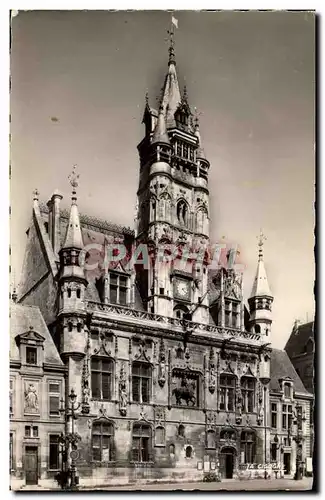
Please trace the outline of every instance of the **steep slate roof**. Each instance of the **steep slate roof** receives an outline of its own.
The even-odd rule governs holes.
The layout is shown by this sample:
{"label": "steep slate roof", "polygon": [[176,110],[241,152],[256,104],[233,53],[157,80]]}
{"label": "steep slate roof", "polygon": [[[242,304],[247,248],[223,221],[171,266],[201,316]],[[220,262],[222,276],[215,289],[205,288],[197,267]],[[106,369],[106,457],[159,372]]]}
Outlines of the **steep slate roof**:
{"label": "steep slate roof", "polygon": [[314,322],[311,322],[299,325],[294,327],[284,349],[291,357],[301,354],[305,353],[305,347],[307,343],[309,338],[314,339]]}
{"label": "steep slate roof", "polygon": [[295,392],[312,396],[305,388],[302,382],[294,368],[287,354],[284,350],[272,349],[271,356],[271,364],[270,368],[271,374],[270,391],[279,392],[280,390],[280,386],[279,379],[282,379],[286,377],[290,377],[292,379]]}
{"label": "steep slate roof", "polygon": [[62,361],[49,331],[44,320],[39,308],[35,306],[28,306],[16,304],[11,304],[10,309],[10,361],[18,361],[20,360],[18,347],[15,338],[18,335],[28,332],[31,326],[36,333],[38,333],[45,338],[44,345],[44,362],[48,364],[57,365],[63,365]]}

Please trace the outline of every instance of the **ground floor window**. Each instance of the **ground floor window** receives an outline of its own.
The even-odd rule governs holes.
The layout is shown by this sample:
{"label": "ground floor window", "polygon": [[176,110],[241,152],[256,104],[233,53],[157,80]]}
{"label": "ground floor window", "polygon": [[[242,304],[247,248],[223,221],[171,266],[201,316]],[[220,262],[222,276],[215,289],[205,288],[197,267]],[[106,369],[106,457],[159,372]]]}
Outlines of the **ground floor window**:
{"label": "ground floor window", "polygon": [[132,445],[132,460],[135,462],[150,462],[151,442],[151,426],[144,424],[136,424],[133,426]]}
{"label": "ground floor window", "polygon": [[114,431],[113,424],[105,420],[101,420],[103,421],[94,422],[92,429],[92,455],[94,461],[103,462],[108,462],[114,460]]}
{"label": "ground floor window", "polygon": [[49,435],[49,469],[53,470],[57,470],[60,468],[59,463],[59,435],[54,434],[52,435],[53,434]]}
{"label": "ground floor window", "polygon": [[252,432],[247,431],[243,431],[241,434],[241,451],[242,463],[249,464],[254,463],[255,461],[255,434]]}

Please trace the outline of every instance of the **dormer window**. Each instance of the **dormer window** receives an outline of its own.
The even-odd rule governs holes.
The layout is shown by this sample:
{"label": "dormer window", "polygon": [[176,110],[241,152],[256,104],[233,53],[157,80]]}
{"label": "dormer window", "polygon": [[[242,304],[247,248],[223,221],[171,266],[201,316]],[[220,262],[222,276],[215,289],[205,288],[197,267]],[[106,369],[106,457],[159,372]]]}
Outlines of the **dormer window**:
{"label": "dormer window", "polygon": [[31,326],[29,331],[21,334],[17,335],[15,339],[19,350],[21,362],[29,367],[38,367],[42,366],[43,360],[43,354],[44,344],[45,338],[41,335],[33,330],[33,327]]}
{"label": "dormer window", "polygon": [[112,272],[111,272],[109,276],[109,302],[113,304],[127,305],[128,301],[129,281],[128,276]]}
{"label": "dormer window", "polygon": [[285,383],[284,386],[284,397],[286,398],[290,398],[291,392],[291,387],[289,383]]}
{"label": "dormer window", "polygon": [[37,348],[33,347],[26,347],[26,364],[31,365],[37,365]]}
{"label": "dormer window", "polygon": [[283,394],[283,399],[286,400],[292,400],[293,398],[293,387],[292,380],[288,379],[283,379],[285,380],[280,380],[280,382]]}

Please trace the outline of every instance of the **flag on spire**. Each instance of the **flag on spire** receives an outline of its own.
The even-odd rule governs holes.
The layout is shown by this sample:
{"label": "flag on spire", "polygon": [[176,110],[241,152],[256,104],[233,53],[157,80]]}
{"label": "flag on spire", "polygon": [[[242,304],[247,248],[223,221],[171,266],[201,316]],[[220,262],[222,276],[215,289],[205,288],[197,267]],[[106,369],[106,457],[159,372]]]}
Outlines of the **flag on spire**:
{"label": "flag on spire", "polygon": [[172,25],[176,27],[177,29],[178,27],[178,21],[172,14],[171,22],[172,20]]}

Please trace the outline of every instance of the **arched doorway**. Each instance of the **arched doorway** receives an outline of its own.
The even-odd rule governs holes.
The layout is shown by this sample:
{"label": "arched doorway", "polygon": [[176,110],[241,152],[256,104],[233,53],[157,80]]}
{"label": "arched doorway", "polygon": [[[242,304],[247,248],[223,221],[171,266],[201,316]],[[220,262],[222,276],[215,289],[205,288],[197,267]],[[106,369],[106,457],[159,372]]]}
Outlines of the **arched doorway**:
{"label": "arched doorway", "polygon": [[233,477],[234,470],[235,466],[235,449],[231,447],[223,447],[220,453],[220,474],[222,478],[227,479],[232,479]]}

